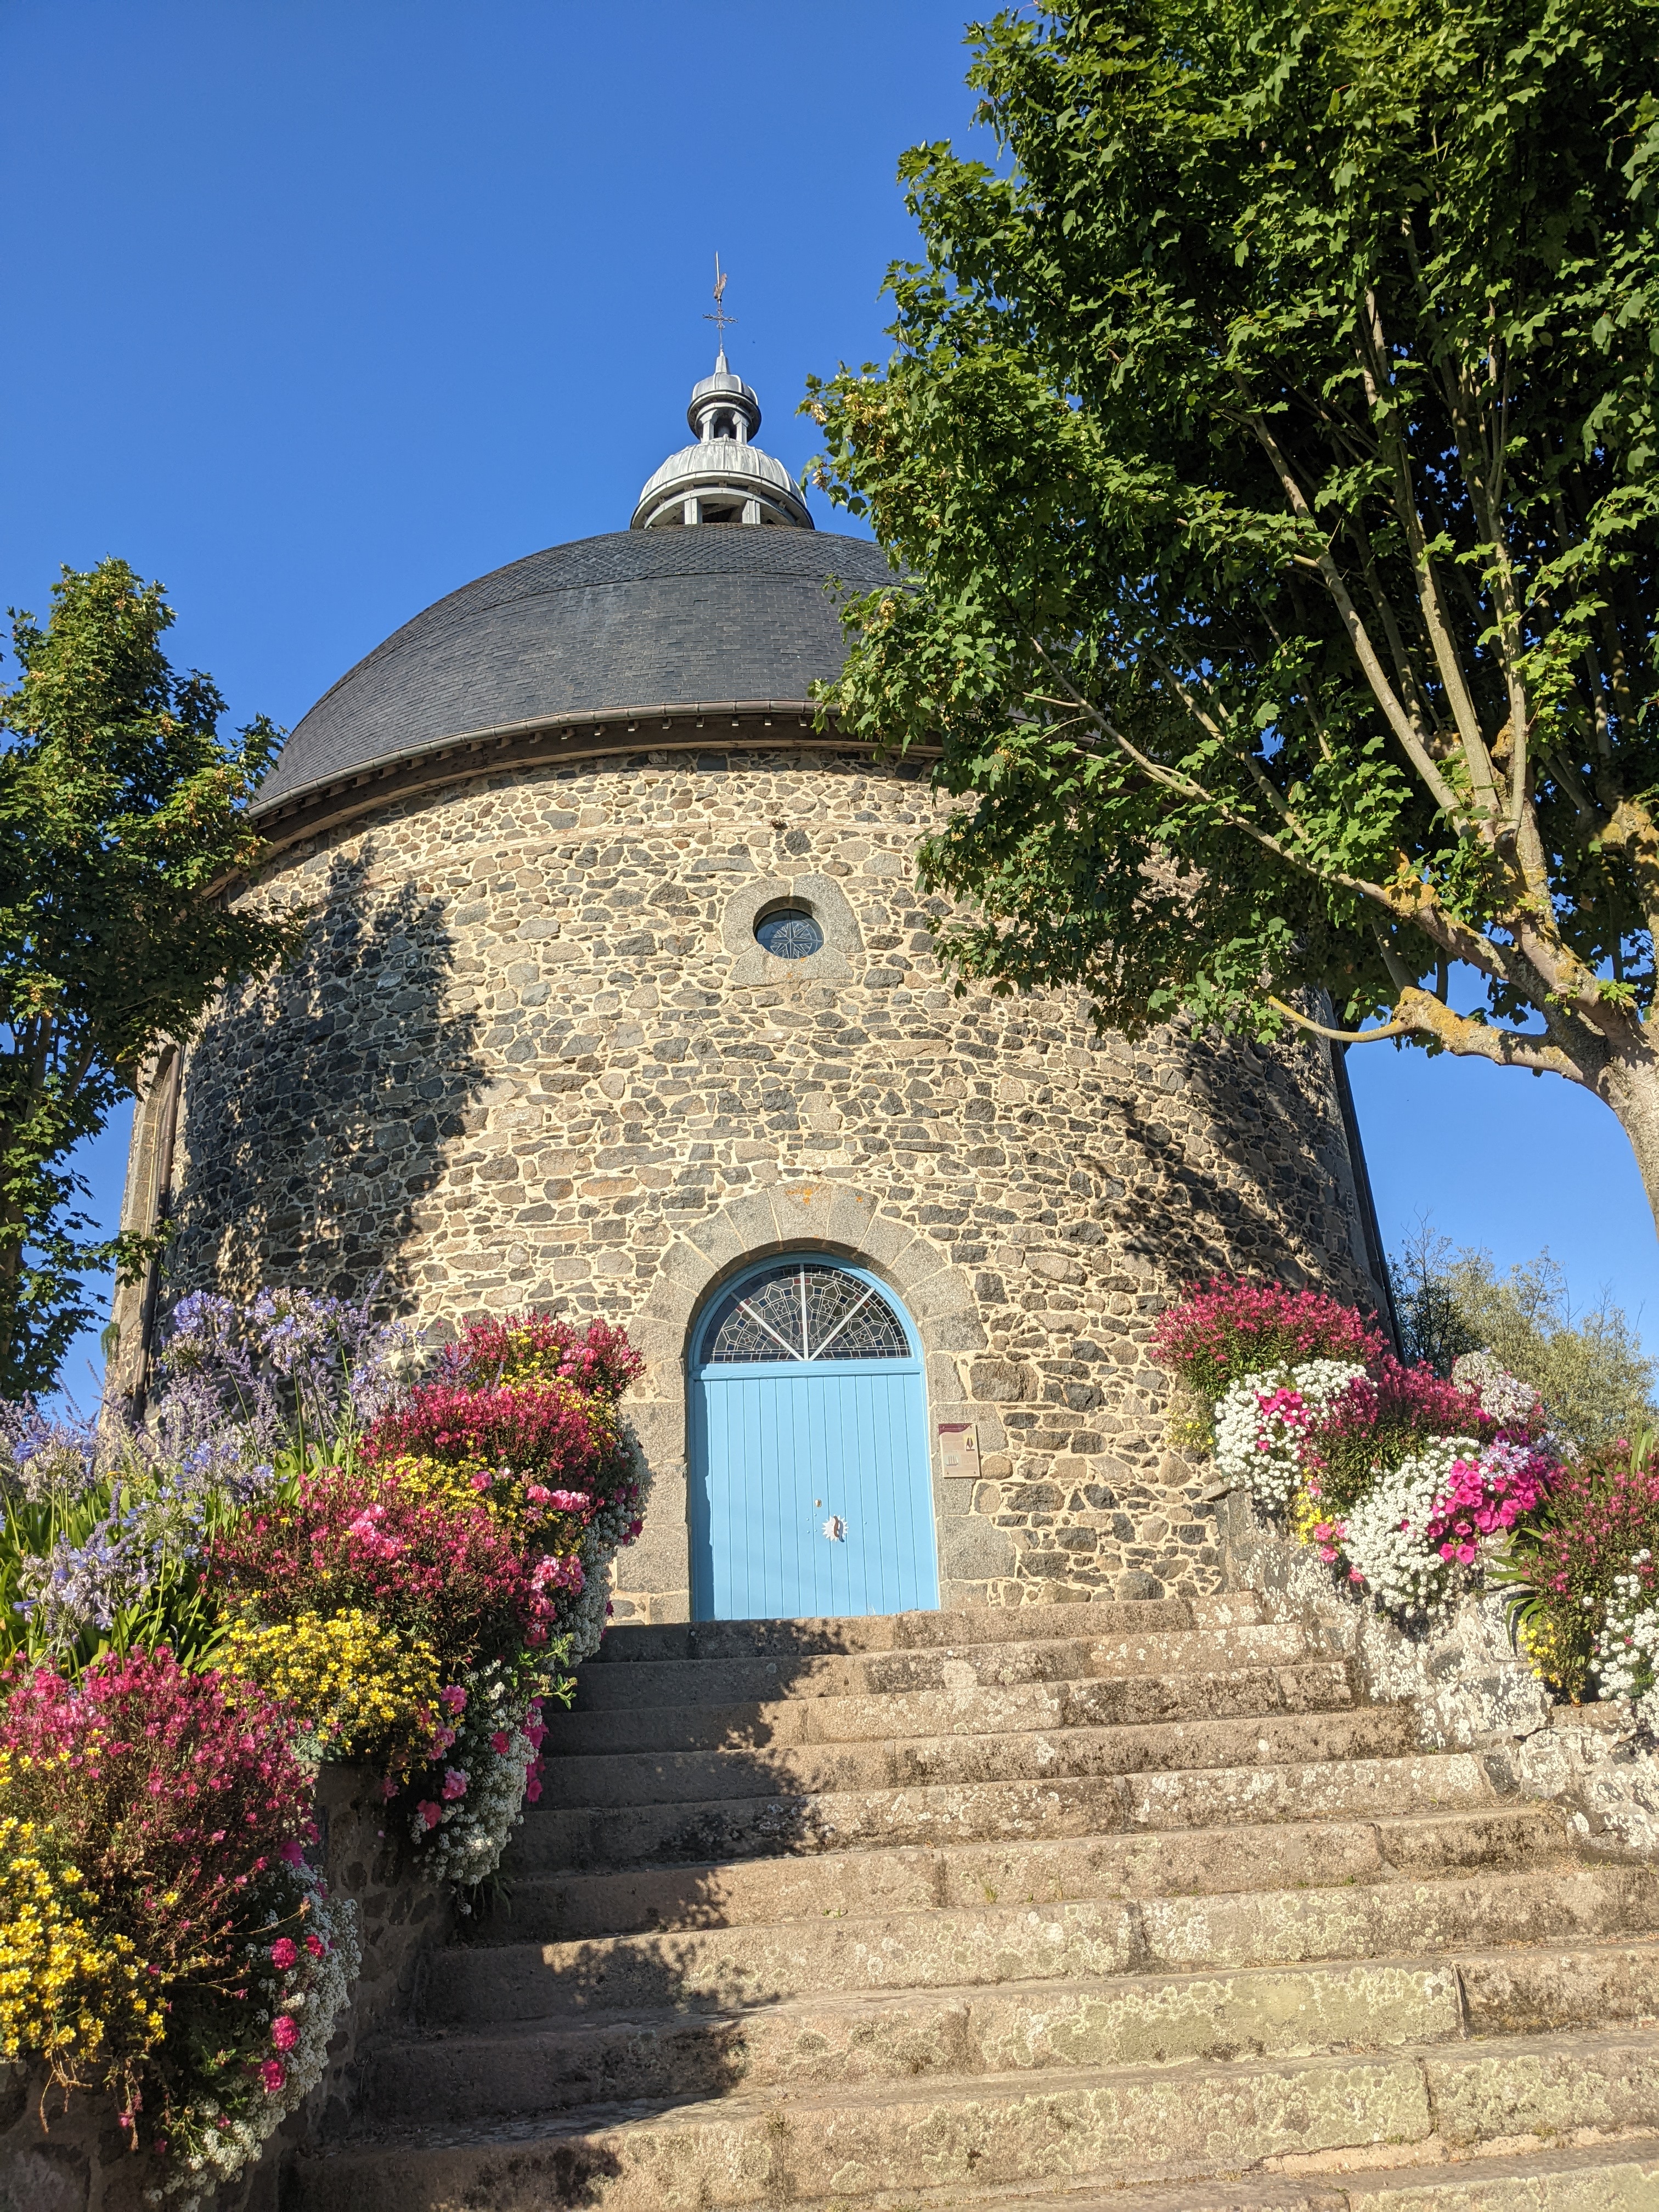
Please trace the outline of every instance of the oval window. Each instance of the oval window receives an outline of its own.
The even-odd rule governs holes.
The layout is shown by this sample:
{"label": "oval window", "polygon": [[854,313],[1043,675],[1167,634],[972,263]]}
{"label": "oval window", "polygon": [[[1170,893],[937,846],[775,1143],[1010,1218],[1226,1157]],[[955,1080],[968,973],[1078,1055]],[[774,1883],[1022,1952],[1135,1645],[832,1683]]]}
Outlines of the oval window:
{"label": "oval window", "polygon": [[704,1361],[710,1364],[800,1360],[908,1359],[912,1356],[906,1332],[895,1310],[872,1285],[830,1264],[798,1261],[783,1265],[751,1278],[719,1305],[704,1337]]}
{"label": "oval window", "polygon": [[787,907],[763,915],[755,926],[755,937],[764,951],[776,957],[791,960],[805,958],[823,948],[823,933],[811,913],[803,907]]}

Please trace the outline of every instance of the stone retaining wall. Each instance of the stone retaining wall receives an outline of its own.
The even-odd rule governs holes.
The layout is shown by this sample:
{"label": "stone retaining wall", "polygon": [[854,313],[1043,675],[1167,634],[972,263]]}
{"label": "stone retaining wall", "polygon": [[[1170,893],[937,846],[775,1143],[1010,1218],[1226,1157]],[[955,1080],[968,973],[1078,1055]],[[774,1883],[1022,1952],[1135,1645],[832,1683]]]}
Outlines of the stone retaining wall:
{"label": "stone retaining wall", "polygon": [[1373,1604],[1344,1589],[1314,1551],[1281,1535],[1242,1489],[1224,1500],[1223,1513],[1230,1586],[1261,1595],[1271,1617],[1305,1625],[1328,1649],[1353,1661],[1367,1697],[1377,1702],[1413,1701],[1426,1747],[1479,1752],[1499,1788],[1562,1804],[1583,1840],[1650,1855],[1659,1852],[1659,1749],[1638,1734],[1626,1707],[1605,1703],[1580,1708],[1556,1705],[1512,1646],[1504,1600],[1494,1593],[1467,1596],[1443,1623],[1419,1635],[1407,1634]]}

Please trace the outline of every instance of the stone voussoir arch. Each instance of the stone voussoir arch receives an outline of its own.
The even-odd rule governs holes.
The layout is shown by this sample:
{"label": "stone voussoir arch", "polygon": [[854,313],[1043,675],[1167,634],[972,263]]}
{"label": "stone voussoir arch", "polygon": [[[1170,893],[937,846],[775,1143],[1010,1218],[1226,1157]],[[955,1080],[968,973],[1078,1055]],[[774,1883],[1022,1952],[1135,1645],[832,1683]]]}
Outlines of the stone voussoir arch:
{"label": "stone voussoir arch", "polygon": [[1003,1442],[999,1406],[971,1397],[963,1367],[987,1343],[968,1278],[945,1249],[884,1210],[878,1198],[842,1182],[791,1181],[741,1194],[684,1225],[662,1255],[653,1287],[629,1325],[629,1336],[646,1360],[646,1370],[628,1401],[631,1428],[652,1481],[641,1538],[617,1560],[619,1615],[665,1620],[687,1618],[690,1602],[687,1422],[688,1361],[692,1326],[711,1297],[741,1268],[778,1254],[810,1250],[864,1265],[896,1293],[921,1338],[931,1437],[932,1476],[944,1604],[983,1597],[988,1583],[1013,1573],[1013,1540],[973,1508],[975,1483],[945,1474],[938,1443],[942,1424],[971,1424],[981,1450],[1000,1449]]}

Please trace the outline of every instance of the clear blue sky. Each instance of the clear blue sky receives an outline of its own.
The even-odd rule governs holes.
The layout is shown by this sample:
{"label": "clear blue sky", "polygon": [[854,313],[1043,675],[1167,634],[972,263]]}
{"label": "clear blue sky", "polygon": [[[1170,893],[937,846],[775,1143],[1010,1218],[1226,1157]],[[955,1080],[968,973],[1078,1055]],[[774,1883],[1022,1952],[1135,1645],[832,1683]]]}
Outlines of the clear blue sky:
{"label": "clear blue sky", "polygon": [[[732,356],[767,408],[761,443],[797,471],[812,451],[811,425],[793,413],[807,374],[884,352],[881,272],[913,242],[892,173],[906,144],[968,131],[961,0],[843,0],[831,11],[791,4],[574,6],[563,0],[437,6],[422,0],[9,1],[0,11],[0,81],[8,88],[0,179],[9,243],[8,343],[0,354],[0,599],[44,612],[56,568],[116,553],[168,584],[179,612],[173,656],[214,672],[238,722],[261,710],[289,726],[342,672],[418,609],[470,578],[544,544],[623,526],[641,481],[681,437],[686,388],[708,366],[708,290],[716,248],[731,270]],[[1560,1084],[1374,1047],[1351,1057],[1386,1236],[1396,1239],[1419,1215],[1508,1261],[1550,1247],[1581,1299],[1607,1285],[1633,1311],[1659,1316],[1659,1247],[1621,1133],[1604,1108]],[[125,1133],[112,1130],[87,1162],[100,1208],[115,1211]],[[86,1346],[67,1379],[84,1387]]]}

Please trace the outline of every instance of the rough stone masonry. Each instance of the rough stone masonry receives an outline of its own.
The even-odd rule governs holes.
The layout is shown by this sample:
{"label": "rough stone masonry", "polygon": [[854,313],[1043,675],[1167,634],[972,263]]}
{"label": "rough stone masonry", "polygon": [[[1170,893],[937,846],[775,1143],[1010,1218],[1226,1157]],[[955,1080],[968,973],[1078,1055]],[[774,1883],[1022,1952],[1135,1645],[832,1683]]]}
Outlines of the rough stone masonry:
{"label": "rough stone masonry", "polygon": [[[673,724],[662,750],[619,733],[579,761],[480,774],[359,811],[281,852],[240,896],[315,914],[305,952],[286,973],[230,994],[192,1047],[171,1176],[175,1233],[163,1293],[282,1281],[376,1294],[441,1338],[468,1314],[532,1305],[625,1322],[649,1361],[629,1407],[653,1481],[644,1537],[621,1561],[617,1617],[672,1620],[687,1613],[685,1362],[692,1319],[736,1267],[771,1253],[814,1249],[857,1260],[893,1285],[923,1338],[944,1603],[1208,1593],[1223,1579],[1215,1522],[1195,1471],[1164,1445],[1163,1382],[1144,1356],[1152,1317],[1172,1292],[1209,1273],[1258,1269],[1369,1300],[1356,1181],[1324,1047],[1310,1039],[1279,1050],[1168,1030],[1138,1043],[1096,1033],[1081,1000],[954,990],[933,950],[945,905],[917,891],[913,857],[933,805],[925,786],[823,738],[733,711],[715,728]],[[808,905],[824,936],[818,953],[787,963],[759,951],[755,920],[783,902]],[[954,1422],[967,1443],[945,1464],[939,1430]]]}

